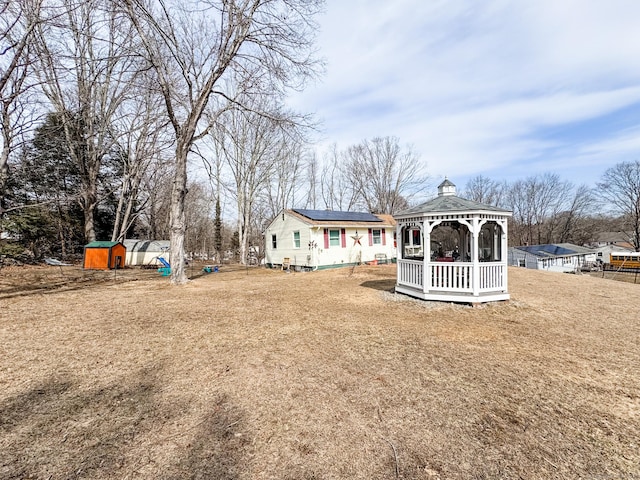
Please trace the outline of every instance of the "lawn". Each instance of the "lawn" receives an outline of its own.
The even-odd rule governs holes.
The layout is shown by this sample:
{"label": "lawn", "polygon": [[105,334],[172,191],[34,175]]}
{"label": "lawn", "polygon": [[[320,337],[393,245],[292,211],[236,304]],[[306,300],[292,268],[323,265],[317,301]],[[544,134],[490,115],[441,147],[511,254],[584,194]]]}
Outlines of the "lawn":
{"label": "lawn", "polygon": [[511,301],[475,307],[419,301],[391,293],[395,280],[394,265],[293,273],[258,268],[242,269],[227,267],[206,276],[193,271],[189,285],[174,288],[154,271],[85,272],[75,267],[13,267],[0,270],[0,478],[5,479],[354,479],[457,479],[640,478],[640,286],[596,277],[509,269]]}

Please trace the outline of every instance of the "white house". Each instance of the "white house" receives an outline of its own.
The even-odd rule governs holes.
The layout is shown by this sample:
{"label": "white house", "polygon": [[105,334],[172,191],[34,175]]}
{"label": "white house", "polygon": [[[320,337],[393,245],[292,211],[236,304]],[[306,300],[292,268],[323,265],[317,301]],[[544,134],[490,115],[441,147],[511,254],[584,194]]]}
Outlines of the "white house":
{"label": "white house", "polygon": [[593,248],[596,253],[597,260],[602,263],[606,264],[611,262],[611,254],[623,254],[627,252],[634,252],[635,248],[631,242],[631,235],[624,232],[604,232],[599,234],[598,234],[594,241],[588,243],[586,246]]}
{"label": "white house", "polygon": [[169,262],[170,241],[166,240],[146,240],[128,239],[123,241],[126,251],[125,266],[162,266],[158,258],[162,256]]}
{"label": "white house", "polygon": [[603,263],[611,263],[611,254],[621,254],[633,252],[636,250],[626,244],[623,245],[613,244],[599,246],[594,248],[597,260]]}
{"label": "white house", "polygon": [[362,212],[353,212],[299,209],[287,209],[282,211],[273,219],[264,232],[265,246],[265,264],[270,267],[279,266],[288,263],[291,267],[299,269],[321,269],[355,265],[367,262],[395,260],[396,252],[394,236],[395,223],[391,215],[378,215]]}
{"label": "white house", "polygon": [[582,247],[568,243],[561,243],[557,244],[550,244],[510,247],[508,252],[509,260],[509,265],[518,266],[534,269],[547,270],[563,272],[572,272],[587,264],[596,262],[597,255],[595,251],[586,247]]}

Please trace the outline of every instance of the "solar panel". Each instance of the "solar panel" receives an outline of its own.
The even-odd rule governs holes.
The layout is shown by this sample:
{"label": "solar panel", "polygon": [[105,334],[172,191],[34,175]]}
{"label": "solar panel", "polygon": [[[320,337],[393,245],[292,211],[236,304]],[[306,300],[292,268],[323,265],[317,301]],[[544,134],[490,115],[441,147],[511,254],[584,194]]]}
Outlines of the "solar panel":
{"label": "solar panel", "polygon": [[575,255],[577,252],[558,245],[550,244],[546,244],[542,245],[538,245],[518,247],[523,250],[529,253],[536,254],[543,254],[555,256]]}
{"label": "solar panel", "polygon": [[346,212],[342,211],[320,210],[298,209],[293,209],[294,212],[316,221],[344,221],[367,222],[382,222],[382,220],[371,213],[363,212]]}

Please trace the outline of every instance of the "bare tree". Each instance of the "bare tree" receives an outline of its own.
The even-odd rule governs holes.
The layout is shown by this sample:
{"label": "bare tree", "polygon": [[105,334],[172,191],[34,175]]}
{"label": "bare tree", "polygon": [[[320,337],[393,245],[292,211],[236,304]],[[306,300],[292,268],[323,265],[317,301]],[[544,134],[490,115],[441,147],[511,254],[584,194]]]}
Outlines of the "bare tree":
{"label": "bare tree", "polygon": [[41,78],[43,91],[62,120],[69,154],[79,168],[82,184],[80,195],[80,203],[84,213],[85,241],[96,240],[95,213],[99,200],[99,178],[104,162],[112,156],[115,145],[111,125],[122,104],[133,94],[131,81],[138,68],[138,60],[132,53],[135,41],[134,31],[123,23],[112,2],[105,0],[60,0],[65,14],[58,21],[38,25],[35,45],[40,63],[37,72]]}
{"label": "bare tree", "polygon": [[231,173],[232,181],[229,191],[236,201],[238,215],[237,226],[241,263],[246,263],[248,242],[253,217],[261,194],[269,184],[278,158],[282,156],[285,149],[285,143],[282,138],[280,125],[270,117],[244,110],[235,109],[224,113],[214,134],[218,156],[224,159]]}
{"label": "bare tree", "polygon": [[580,225],[589,214],[591,214],[595,203],[594,198],[593,191],[588,185],[581,185],[573,190],[572,195],[568,197],[567,208],[559,217],[559,230],[557,236],[558,242],[570,242],[580,244],[586,243],[589,239],[590,235],[586,235]]}
{"label": "bare tree", "polygon": [[303,175],[303,164],[302,147],[299,143],[289,144],[295,140],[284,135],[280,139],[281,144],[277,150],[277,153],[273,159],[269,182],[263,193],[268,209],[265,213],[264,219],[271,219],[278,214],[279,211],[285,208],[295,206],[295,197],[298,189],[302,186],[300,181]]}
{"label": "bare tree", "polygon": [[211,191],[210,186],[200,182],[190,182],[188,191],[185,211],[188,223],[188,226],[185,239],[185,246],[189,256],[192,258],[208,258],[214,250],[214,219],[215,199]]}
{"label": "bare tree", "polygon": [[561,223],[561,214],[570,208],[569,199],[574,187],[570,182],[561,180],[557,174],[547,173],[540,175],[535,175],[511,184],[506,196],[506,203],[513,211],[512,221],[513,225],[512,231],[519,244],[538,244],[549,243],[558,237],[558,229]]}
{"label": "bare tree", "polygon": [[144,203],[144,207],[139,213],[136,223],[136,230],[142,235],[151,239],[166,239],[170,237],[169,219],[170,205],[171,183],[173,176],[173,170],[174,162],[166,159],[162,158],[155,158],[143,177],[140,190],[143,197],[139,201]]}
{"label": "bare tree", "polygon": [[25,128],[32,124],[30,112],[25,106],[30,103],[25,97],[25,92],[34,84],[28,80],[33,59],[31,46],[34,29],[43,20],[42,11],[43,0],[0,0],[0,137],[2,144],[0,155],[0,216],[3,211],[4,196],[8,173],[9,158],[17,143],[17,139],[23,136]]}
{"label": "bare tree", "polygon": [[307,158],[306,167],[307,171],[308,191],[307,196],[306,194],[305,208],[316,209],[317,207],[317,188],[319,180],[319,164],[316,152],[310,152]]}
{"label": "bare tree", "polygon": [[162,159],[168,158],[171,146],[170,137],[167,139],[164,118],[157,115],[160,99],[149,91],[130,101],[120,117],[115,128],[114,137],[117,141],[122,158],[121,175],[121,185],[118,191],[118,199],[111,241],[122,240],[135,221],[138,215],[145,206],[145,202],[141,200],[140,191],[142,182],[149,167],[153,164],[162,165]]}
{"label": "bare tree", "polygon": [[387,213],[391,214],[407,206],[407,200],[426,180],[422,174],[418,156],[409,148],[402,148],[399,143],[399,139],[395,137],[376,137],[370,141],[366,140],[360,144],[347,148],[346,157],[345,172],[353,187],[360,201],[368,211],[376,213]]}
{"label": "bare tree", "polygon": [[311,19],[321,3],[317,0],[212,0],[204,1],[186,0],[169,3],[163,0],[152,2],[145,0],[121,0],[142,41],[150,67],[154,70],[164,98],[165,112],[175,134],[175,166],[171,202],[171,283],[181,284],[187,281],[184,259],[184,237],[186,229],[185,198],[187,191],[187,160],[194,143],[206,135],[211,125],[203,125],[203,116],[207,110],[220,113],[227,107],[227,102],[237,103],[235,97],[225,90],[225,79],[233,71],[239,80],[235,83],[238,91],[259,94],[281,94],[287,86],[300,87],[304,78],[313,73],[314,62],[311,55],[313,25]]}
{"label": "bare tree", "polygon": [[477,202],[498,207],[502,207],[504,204],[504,199],[508,186],[506,182],[499,182],[488,178],[481,175],[477,175],[469,180],[465,187],[464,197]]}
{"label": "bare tree", "polygon": [[357,191],[354,189],[346,175],[343,168],[346,161],[345,154],[339,150],[335,143],[330,146],[328,151],[324,154],[323,159],[324,163],[321,174],[320,183],[322,200],[325,207],[330,210],[336,210],[349,211],[356,206],[357,198]]}
{"label": "bare tree", "polygon": [[624,216],[627,224],[627,232],[636,251],[640,251],[640,161],[636,160],[619,163],[605,171],[601,179],[597,184],[600,198],[608,209],[620,215]]}

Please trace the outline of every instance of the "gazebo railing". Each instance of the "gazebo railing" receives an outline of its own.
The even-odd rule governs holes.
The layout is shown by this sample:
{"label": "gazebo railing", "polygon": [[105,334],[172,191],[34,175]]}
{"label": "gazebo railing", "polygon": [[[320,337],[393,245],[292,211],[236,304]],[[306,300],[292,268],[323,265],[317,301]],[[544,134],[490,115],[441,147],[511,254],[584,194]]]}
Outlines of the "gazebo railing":
{"label": "gazebo railing", "polygon": [[410,287],[421,289],[423,288],[423,262],[415,260],[404,260],[398,259],[398,282],[403,285]]}
{"label": "gazebo railing", "polygon": [[[424,286],[424,266],[422,261],[398,259],[398,284],[422,290],[451,292],[474,293],[474,267],[472,262],[428,262],[428,285]],[[477,292],[484,292],[501,291],[506,289],[505,280],[505,273],[506,265],[501,262],[488,262],[479,264],[478,278],[479,282]]]}
{"label": "gazebo railing", "polygon": [[488,263],[481,263],[479,273],[480,273],[479,278],[480,283],[479,287],[479,291],[483,292],[490,291],[502,290],[506,289],[504,272],[507,267],[503,262],[490,262]]}
{"label": "gazebo railing", "polygon": [[465,262],[430,262],[429,266],[431,273],[431,282],[430,289],[436,290],[456,292],[468,292],[472,291],[473,277],[473,264]]}

